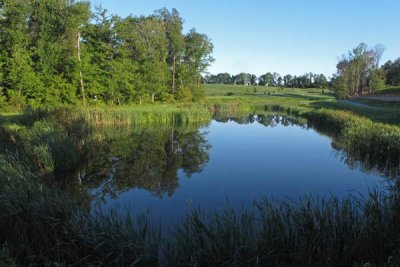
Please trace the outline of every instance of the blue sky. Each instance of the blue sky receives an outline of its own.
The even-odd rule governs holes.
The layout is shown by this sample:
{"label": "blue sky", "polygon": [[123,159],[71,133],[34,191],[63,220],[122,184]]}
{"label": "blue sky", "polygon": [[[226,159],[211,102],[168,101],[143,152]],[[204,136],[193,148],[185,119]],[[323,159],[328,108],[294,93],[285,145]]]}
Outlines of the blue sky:
{"label": "blue sky", "polygon": [[122,16],[133,15],[148,15],[160,7],[177,8],[185,21],[184,28],[185,32],[192,28],[209,36],[214,44],[214,56],[216,60],[208,70],[212,73],[227,72],[234,74],[241,72],[250,72],[258,75],[268,72],[302,74],[306,72],[323,73],[330,77],[335,71],[335,66],[340,56],[363,41],[370,46],[381,43],[385,45],[386,49],[382,62],[400,57],[400,0],[237,0],[91,0],[92,5],[101,5],[112,13]]}

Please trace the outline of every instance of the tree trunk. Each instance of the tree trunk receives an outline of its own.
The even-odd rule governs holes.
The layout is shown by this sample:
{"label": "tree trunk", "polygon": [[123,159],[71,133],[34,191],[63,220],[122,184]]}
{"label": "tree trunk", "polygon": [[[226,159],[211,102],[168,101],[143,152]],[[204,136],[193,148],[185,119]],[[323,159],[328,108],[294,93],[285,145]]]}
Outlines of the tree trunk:
{"label": "tree trunk", "polygon": [[151,94],[151,102],[154,103],[155,94],[153,91]]}
{"label": "tree trunk", "polygon": [[184,85],[183,84],[183,80],[181,76],[180,80],[181,86],[181,91],[183,91]]}
{"label": "tree trunk", "polygon": [[84,88],[83,77],[81,65],[81,59],[80,42],[81,35],[80,31],[78,31],[77,38],[77,52],[79,64],[79,68],[80,82],[80,91],[82,96],[83,104],[86,105],[86,101]]}
{"label": "tree trunk", "polygon": [[[181,91],[183,91],[183,86],[184,88],[183,84],[183,81],[182,74],[181,72],[180,77]],[[182,63],[180,59],[179,63],[180,65],[180,69],[182,69]]]}
{"label": "tree trunk", "polygon": [[176,57],[174,54],[173,61],[173,75],[172,79],[173,77],[172,84],[172,93],[175,93],[176,91],[176,85],[175,81],[176,77]]}

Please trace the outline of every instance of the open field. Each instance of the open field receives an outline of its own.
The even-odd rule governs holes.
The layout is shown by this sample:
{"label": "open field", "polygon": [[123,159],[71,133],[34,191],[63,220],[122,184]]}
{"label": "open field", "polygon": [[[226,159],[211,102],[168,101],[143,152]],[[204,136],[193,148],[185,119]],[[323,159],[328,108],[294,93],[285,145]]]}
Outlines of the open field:
{"label": "open field", "polygon": [[324,108],[329,109],[350,111],[358,115],[366,117],[374,121],[396,124],[400,124],[400,107],[399,102],[372,100],[374,99],[355,98],[350,101],[339,101],[335,99],[333,93],[327,89],[305,88],[307,89],[295,88],[261,87],[262,86],[222,85],[206,84],[204,87],[207,98],[207,102],[212,103],[252,106],[251,105],[259,107],[265,105],[270,106],[274,106],[278,105],[290,110],[297,109],[300,113],[316,109]]}
{"label": "open field", "polygon": [[334,99],[333,93],[327,89],[309,88],[304,89],[300,88],[269,87],[263,86],[255,86],[233,85],[204,84],[205,93],[209,97],[229,96],[238,97],[260,97],[265,98],[272,97],[303,98],[311,100],[319,100],[323,99],[326,100],[330,99]]}

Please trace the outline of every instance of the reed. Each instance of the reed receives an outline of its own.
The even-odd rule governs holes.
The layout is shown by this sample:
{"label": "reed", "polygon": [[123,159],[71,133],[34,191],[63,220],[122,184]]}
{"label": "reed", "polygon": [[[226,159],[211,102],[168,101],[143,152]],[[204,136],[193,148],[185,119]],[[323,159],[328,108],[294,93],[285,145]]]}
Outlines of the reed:
{"label": "reed", "polygon": [[62,121],[74,121],[78,119],[83,119],[91,125],[93,126],[114,125],[127,125],[150,124],[158,123],[159,124],[177,125],[203,122],[207,122],[211,120],[211,113],[207,108],[201,105],[182,105],[180,106],[168,106],[146,107],[117,107],[101,108],[91,107],[86,109],[82,108],[73,110],[57,110],[51,113],[53,117],[58,118]]}
{"label": "reed", "polygon": [[360,158],[370,157],[367,160],[381,161],[381,163],[396,163],[400,162],[400,127],[381,123],[374,122],[368,119],[356,115],[350,112],[321,109],[307,113],[310,124],[314,126],[318,129],[322,129],[330,132],[337,136],[337,141],[345,151]]}
{"label": "reed", "polygon": [[7,258],[16,259],[20,265],[69,265],[146,266],[298,266],[356,266],[368,263],[372,266],[398,266],[400,262],[400,223],[398,219],[400,215],[399,194],[394,191],[390,193],[373,191],[366,197],[351,195],[341,199],[334,196],[322,198],[307,196],[297,201],[279,201],[266,198],[255,202],[254,206],[239,210],[226,207],[222,213],[206,213],[194,209],[179,223],[167,233],[162,234],[159,227],[150,220],[147,214],[121,216],[116,209],[108,212],[90,213],[77,207],[70,198],[56,189],[46,186],[35,179],[17,180],[1,180],[0,187],[0,226],[2,230],[0,234],[0,244],[7,244]]}

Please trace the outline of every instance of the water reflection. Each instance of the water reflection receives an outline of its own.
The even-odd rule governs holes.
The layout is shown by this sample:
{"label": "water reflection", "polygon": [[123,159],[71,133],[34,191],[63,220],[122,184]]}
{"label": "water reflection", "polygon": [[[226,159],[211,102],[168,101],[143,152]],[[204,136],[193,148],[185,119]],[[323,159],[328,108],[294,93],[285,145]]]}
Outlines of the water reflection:
{"label": "water reflection", "polygon": [[[84,186],[101,203],[118,199],[122,194],[137,190],[144,190],[157,199],[175,197],[180,186],[184,183],[183,195],[175,199],[182,198],[182,202],[195,193],[201,201],[205,202],[204,194],[212,204],[212,196],[216,199],[218,194],[235,194],[253,199],[263,192],[279,192],[286,195],[288,188],[300,193],[302,186],[314,187],[314,190],[325,190],[337,186],[338,190],[356,189],[358,183],[366,178],[359,173],[349,173],[335,162],[344,162],[351,169],[361,171],[368,174],[394,178],[399,178],[399,162],[348,149],[342,145],[334,134],[310,127],[304,119],[273,114],[266,113],[234,117],[219,117],[214,120],[219,126],[209,130],[214,131],[224,127],[219,123],[229,124],[223,134],[231,140],[233,135],[237,135],[236,141],[230,142],[230,147],[219,147],[221,139],[214,139],[208,135],[207,127],[195,126],[189,127],[151,127],[96,129],[87,145],[88,149],[83,157],[85,159],[77,172]],[[203,170],[210,160],[210,139],[218,146],[211,157],[215,160],[207,172]],[[261,129],[266,127],[279,128],[274,134],[268,137],[268,132]],[[232,127],[232,123],[239,125],[247,124],[254,127],[243,132],[245,128]],[[185,180],[198,172],[190,186]],[[326,141],[331,144],[331,150],[325,148]],[[207,195],[207,190],[214,191],[214,196]],[[235,149],[231,146],[237,146],[238,155],[233,155]],[[226,165],[229,160],[238,165]],[[247,145],[255,147],[250,150],[246,150]],[[274,138],[267,142],[262,138]],[[242,138],[252,138],[251,142]],[[266,170],[262,169],[272,163]],[[235,170],[228,174],[223,172]],[[328,135],[330,139],[321,137]],[[333,154],[333,160],[329,153]]]}
{"label": "water reflection", "polygon": [[400,177],[400,165],[398,161],[389,157],[384,157],[371,153],[354,150],[343,145],[335,140],[332,143],[332,147],[336,152],[336,156],[341,160],[347,164],[351,169],[356,169],[360,170],[365,173],[377,174],[384,177],[398,180]]}
{"label": "water reflection", "polygon": [[209,159],[208,151],[211,147],[205,138],[206,132],[198,129],[174,128],[164,128],[148,127],[143,129],[127,130],[104,129],[97,131],[95,140],[102,140],[102,142],[93,141],[93,145],[88,146],[93,149],[88,150],[86,165],[81,166],[81,177],[86,186],[93,189],[98,199],[116,198],[125,191],[136,188],[143,189],[160,198],[173,195],[179,186],[178,170],[182,170],[188,178],[193,174],[201,171]]}

